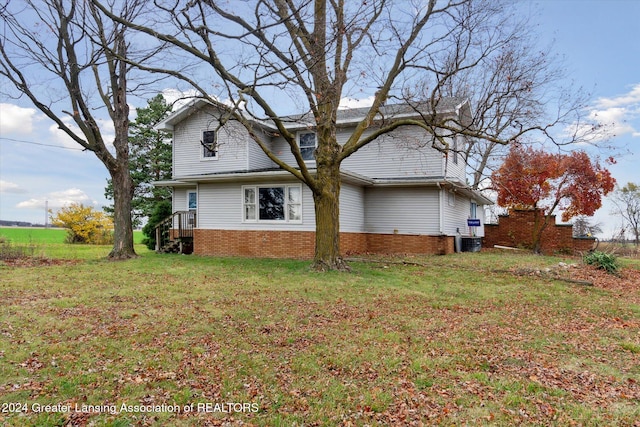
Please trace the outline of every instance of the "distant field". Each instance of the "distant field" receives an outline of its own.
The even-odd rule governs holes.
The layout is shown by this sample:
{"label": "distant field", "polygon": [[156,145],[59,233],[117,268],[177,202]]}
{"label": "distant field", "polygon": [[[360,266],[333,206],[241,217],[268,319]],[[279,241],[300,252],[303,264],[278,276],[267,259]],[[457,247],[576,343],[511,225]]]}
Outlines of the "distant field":
{"label": "distant field", "polygon": [[[12,227],[0,227],[0,236],[3,236],[15,243],[27,244],[54,243],[64,243],[66,235],[66,230],[58,228],[46,228]],[[143,235],[141,231],[134,231],[134,243],[142,243]]]}
{"label": "distant field", "polygon": [[63,243],[66,235],[66,229],[48,228],[49,229],[39,228],[13,227],[0,227],[0,236],[2,236],[14,243],[28,244],[51,243]]}
{"label": "distant field", "polygon": [[617,255],[632,258],[640,258],[640,248],[632,243],[601,242],[599,243],[598,250],[606,252],[613,253]]}
{"label": "distant field", "polygon": [[[69,244],[64,242],[66,235],[66,230],[61,229],[28,228],[10,227],[2,227],[0,230],[0,243],[4,240],[9,242],[11,246],[19,246],[24,248],[24,254],[40,257],[67,259],[80,259],[87,260],[103,258],[107,256],[112,249],[112,245],[97,245]],[[143,236],[141,231],[134,231],[134,241],[136,252],[140,254],[148,252],[147,247],[141,244]]]}

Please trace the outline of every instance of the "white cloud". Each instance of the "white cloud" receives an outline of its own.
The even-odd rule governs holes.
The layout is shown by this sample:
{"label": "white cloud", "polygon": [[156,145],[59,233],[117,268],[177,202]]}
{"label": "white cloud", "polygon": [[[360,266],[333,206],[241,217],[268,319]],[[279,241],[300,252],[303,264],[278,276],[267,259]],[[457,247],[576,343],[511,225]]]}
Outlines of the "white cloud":
{"label": "white cloud", "polygon": [[611,107],[601,110],[593,110],[588,117],[595,122],[602,124],[602,127],[596,134],[603,139],[610,137],[618,136],[628,134],[634,134],[636,131],[629,121],[635,114],[627,108],[623,107]]}
{"label": "white cloud", "polygon": [[590,111],[588,117],[590,123],[599,124],[596,128],[590,124],[583,124],[567,129],[568,134],[575,132],[585,140],[592,142],[596,142],[624,135],[630,135],[633,137],[640,137],[640,131],[636,128],[640,125],[635,121],[640,117],[640,84],[635,84],[628,93],[621,95],[609,98],[602,97],[596,100],[593,107]]}
{"label": "white cloud", "polygon": [[5,194],[10,193],[14,194],[27,193],[27,190],[22,188],[17,184],[8,181],[0,180],[0,194]]}
{"label": "white cloud", "polygon": [[88,195],[82,190],[75,188],[65,190],[52,192],[44,196],[27,200],[20,202],[16,205],[17,208],[34,209],[42,209],[47,206],[52,209],[63,207],[75,203],[81,203],[85,205],[96,205],[97,201],[92,201]]}
{"label": "white cloud", "polygon": [[162,90],[162,94],[165,100],[168,104],[173,106],[173,112],[179,109],[190,102],[190,101],[199,96],[199,92],[195,90],[181,91],[177,89],[173,88],[167,88]]}
{"label": "white cloud", "polygon": [[[68,148],[72,148],[76,149],[80,147],[68,134],[59,128],[57,124],[50,124],[49,129],[50,141],[45,141],[43,142],[53,145],[60,145]],[[68,120],[64,120],[66,125],[75,131],[80,132],[79,128],[72,123],[72,119],[69,118]]]}
{"label": "white cloud", "polygon": [[33,130],[33,122],[36,117],[36,110],[32,108],[23,108],[13,104],[4,103],[0,103],[0,134],[16,133],[26,135],[30,134]]}
{"label": "white cloud", "polygon": [[596,102],[595,107],[599,109],[606,109],[630,105],[636,108],[640,105],[640,84],[635,84],[629,93],[610,98],[600,97]]}
{"label": "white cloud", "polygon": [[[48,130],[51,139],[44,142],[56,145],[60,145],[69,148],[78,149],[82,147],[64,131],[59,128],[57,124],[54,123],[49,126]],[[113,122],[109,119],[95,119],[98,125],[104,141],[108,149],[112,150],[115,133]],[[66,117],[61,118],[65,125],[77,135],[84,139],[84,136],[79,128],[71,117],[66,116]]]}

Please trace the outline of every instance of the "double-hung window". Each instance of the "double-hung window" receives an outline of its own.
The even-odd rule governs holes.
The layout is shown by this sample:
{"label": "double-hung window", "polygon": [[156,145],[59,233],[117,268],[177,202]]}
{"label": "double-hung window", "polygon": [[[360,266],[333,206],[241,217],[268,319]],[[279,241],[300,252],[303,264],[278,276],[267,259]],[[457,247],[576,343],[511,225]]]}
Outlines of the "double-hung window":
{"label": "double-hung window", "polygon": [[216,132],[211,130],[207,130],[202,132],[201,148],[201,159],[217,159],[218,155],[218,152],[216,136]]}
{"label": "double-hung window", "polygon": [[247,222],[281,221],[284,222],[302,222],[302,190],[300,185],[276,185],[272,186],[247,186],[243,187],[243,220]]}
{"label": "double-hung window", "polygon": [[298,138],[298,143],[302,157],[306,161],[315,161],[316,137],[316,132],[300,132],[297,134]]}

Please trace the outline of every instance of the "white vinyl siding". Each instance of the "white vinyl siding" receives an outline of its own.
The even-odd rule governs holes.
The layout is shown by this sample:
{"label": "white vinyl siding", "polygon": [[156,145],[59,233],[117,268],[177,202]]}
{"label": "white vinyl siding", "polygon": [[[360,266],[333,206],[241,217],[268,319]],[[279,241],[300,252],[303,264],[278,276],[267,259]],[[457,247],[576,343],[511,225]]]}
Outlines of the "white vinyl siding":
{"label": "white vinyl siding", "polygon": [[[184,211],[188,210],[189,202],[188,203],[190,193],[196,193],[196,204],[197,202],[197,187],[193,187],[183,188],[182,187],[173,189],[172,204],[172,212],[180,211]],[[174,227],[178,228],[178,220],[174,217]],[[195,211],[197,217],[197,207]]]}
{"label": "white vinyl siding", "polygon": [[438,189],[434,187],[417,187],[413,188],[395,187],[385,188],[366,188],[365,193],[365,208],[366,212],[365,227],[366,231],[371,233],[394,234],[420,234],[435,235],[439,234],[439,204]]}
{"label": "white vinyl siding", "polygon": [[172,205],[172,212],[181,211],[187,210],[188,204],[188,193],[197,191],[195,185],[194,187],[184,188],[173,188]]}
{"label": "white vinyl siding", "polygon": [[[342,169],[373,178],[391,178],[443,176],[444,154],[432,148],[429,137],[425,132],[414,129],[405,128],[399,129],[388,135],[383,136],[354,153],[342,163]],[[295,165],[295,160],[289,146],[281,136],[273,139],[273,150],[276,155],[290,164]],[[344,145],[354,128],[339,128],[337,136],[338,143]]]}
{"label": "white vinyl siding", "polygon": [[283,137],[275,137],[272,141],[272,149],[274,154],[279,158],[291,165],[298,166],[295,158],[291,152],[291,149],[289,145]]}
{"label": "white vinyl siding", "polygon": [[[257,143],[247,136],[248,140],[247,145],[247,151],[248,155],[246,169],[249,170],[257,170],[276,167],[276,164],[270,159],[267,156]],[[258,133],[261,137],[262,142],[268,146],[272,146],[268,135],[258,130],[255,132]]]}
{"label": "white vinyl siding", "polygon": [[221,129],[217,130],[216,138],[218,151],[214,162],[209,159],[203,158],[202,133],[206,130],[216,130],[217,125],[215,114],[200,110],[193,114],[185,120],[175,125],[173,133],[173,177],[177,178],[195,175],[243,170],[247,169],[247,146],[249,137],[245,129],[239,124],[235,122],[231,122]]}
{"label": "white vinyl siding", "polygon": [[[455,180],[462,182],[466,182],[466,160],[464,157],[464,153],[462,152],[458,153],[457,157],[458,159],[457,164],[454,160],[455,156],[452,150],[447,157],[443,157],[443,167],[446,172],[446,176],[448,179]],[[458,150],[463,152],[465,143],[465,138],[461,136],[456,137]],[[452,140],[450,143],[452,147],[455,145]]]}
{"label": "white vinyl siding", "polygon": [[[240,181],[204,182],[188,187],[175,187],[173,198],[173,211],[186,210],[188,206],[188,191],[197,191],[198,228],[236,230],[280,230],[315,231],[314,203],[311,191],[292,177],[267,178],[256,178],[239,175]],[[468,197],[458,194],[450,199],[435,186],[395,187],[362,187],[353,180],[342,183],[340,198],[340,229],[344,232],[357,232],[438,235],[442,233],[454,235],[458,227],[463,235],[470,231],[465,222],[469,215],[470,201]],[[215,107],[208,106],[202,109],[195,109],[173,126],[173,177],[178,180],[189,177],[219,173],[262,170],[276,167],[239,123],[231,121],[219,130]],[[432,147],[432,137],[419,127],[403,127],[379,138],[343,161],[342,170],[375,179],[388,179],[395,184],[403,178],[441,178],[460,183],[466,182],[464,154],[459,153],[457,164],[451,151],[448,156]],[[297,186],[301,193],[301,220],[287,221],[278,220],[262,221],[249,221],[245,220],[244,188],[251,187],[256,189],[256,202],[254,208],[259,213],[258,196],[259,188]],[[282,137],[276,137],[270,130],[257,127],[256,132],[273,153],[294,166],[295,160],[288,145]],[[217,151],[215,161],[203,158],[202,131],[215,130]],[[337,143],[344,144],[353,131],[354,126],[337,128]],[[290,130],[298,136],[313,130],[301,127]],[[457,148],[463,152],[465,141],[464,136],[457,139]],[[479,205],[478,215],[484,226],[484,211]],[[483,231],[482,226],[476,230],[479,236]],[[311,161],[307,166],[314,168]]]}
{"label": "white vinyl siding", "polygon": [[340,230],[344,232],[365,232],[365,192],[364,188],[349,184],[343,183],[341,187],[339,213],[340,211]]}
{"label": "white vinyl siding", "polygon": [[240,230],[276,230],[315,231],[315,217],[313,201],[311,192],[306,186],[301,186],[302,192],[302,222],[294,223],[281,221],[251,222],[244,221],[243,200],[244,196],[243,187],[251,186],[262,187],[275,187],[285,185],[296,185],[296,181],[289,181],[282,183],[275,182],[257,183],[203,183],[199,185],[198,228],[211,229]]}
{"label": "white vinyl siding", "polygon": [[429,135],[416,129],[403,128],[381,137],[359,150],[343,162],[343,169],[373,178],[434,177],[443,175],[443,154],[432,148]]}
{"label": "white vinyl siding", "polygon": [[[456,192],[455,197],[455,204],[452,206],[445,202],[443,216],[444,228],[443,232],[448,235],[456,235],[457,228],[461,234],[466,236],[470,235],[470,229],[467,224],[467,220],[470,215],[470,199]],[[481,235],[483,234],[483,218],[481,218],[482,227],[476,227],[476,234]],[[478,213],[477,217],[480,218],[482,209],[478,209],[477,212]],[[449,198],[450,191],[446,191],[446,197]]]}

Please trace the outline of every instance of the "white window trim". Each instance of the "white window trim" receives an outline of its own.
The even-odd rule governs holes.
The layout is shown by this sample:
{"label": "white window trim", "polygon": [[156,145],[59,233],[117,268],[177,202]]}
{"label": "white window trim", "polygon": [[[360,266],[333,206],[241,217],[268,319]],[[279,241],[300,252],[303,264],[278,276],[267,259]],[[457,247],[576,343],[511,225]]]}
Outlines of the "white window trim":
{"label": "white window trim", "polygon": [[[218,131],[210,129],[202,129],[200,132],[200,139],[198,142],[199,151],[200,155],[200,161],[214,161],[219,159],[220,155],[219,151],[218,138]],[[214,132],[214,142],[216,146],[215,156],[209,157],[205,157],[204,152],[205,147],[204,146],[204,132]]]}
{"label": "white window trim", "polygon": [[[279,184],[244,185],[241,189],[242,211],[242,223],[256,223],[279,224],[303,224],[303,199],[302,184]],[[285,188],[285,204],[284,208],[285,216],[285,220],[263,220],[259,219],[259,188],[273,188],[275,187],[281,187]],[[300,192],[300,220],[290,220],[289,215],[288,202],[289,188],[297,188]],[[245,189],[249,189],[247,188],[253,189],[254,193],[255,219],[246,219],[245,214],[246,211],[245,206]]]}
{"label": "white window trim", "polygon": [[[306,130],[304,131],[298,131],[296,135],[296,142],[298,146],[299,149],[301,149],[300,144],[300,135],[310,133],[314,134],[315,138],[314,137],[315,143],[314,150],[317,149],[318,145],[318,139],[316,131]],[[315,154],[312,159],[304,160],[306,164],[307,163],[316,163]]]}

